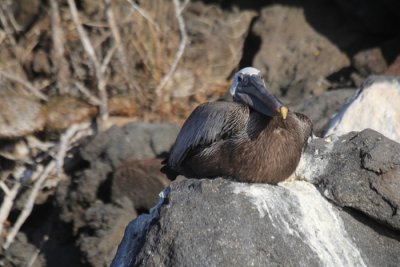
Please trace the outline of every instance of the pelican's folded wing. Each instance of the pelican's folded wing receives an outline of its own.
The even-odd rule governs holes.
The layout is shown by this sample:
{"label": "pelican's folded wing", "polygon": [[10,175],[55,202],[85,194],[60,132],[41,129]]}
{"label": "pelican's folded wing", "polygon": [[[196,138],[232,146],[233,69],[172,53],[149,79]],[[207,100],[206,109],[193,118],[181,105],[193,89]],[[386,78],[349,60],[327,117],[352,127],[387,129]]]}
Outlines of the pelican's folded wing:
{"label": "pelican's folded wing", "polygon": [[167,164],[173,168],[178,168],[186,156],[193,148],[200,146],[206,146],[221,139],[224,139],[238,132],[239,130],[244,128],[249,118],[249,109],[247,106],[233,102],[224,102],[215,102],[205,103],[199,106],[195,109],[184,123],[171,150]]}

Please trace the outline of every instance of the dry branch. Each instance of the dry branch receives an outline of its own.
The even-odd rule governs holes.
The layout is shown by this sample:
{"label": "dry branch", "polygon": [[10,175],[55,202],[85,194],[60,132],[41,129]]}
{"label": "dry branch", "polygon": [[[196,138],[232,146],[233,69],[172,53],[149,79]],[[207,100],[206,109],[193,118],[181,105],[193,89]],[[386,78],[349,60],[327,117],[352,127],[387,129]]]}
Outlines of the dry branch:
{"label": "dry branch", "polygon": [[7,250],[14,240],[16,236],[23,224],[30,215],[34,205],[35,200],[43,184],[50,173],[54,171],[55,165],[55,160],[52,160],[46,167],[40,176],[36,181],[33,187],[26,203],[17,220],[9,233],[8,233],[5,244],[3,246],[4,249]]}
{"label": "dry branch", "polygon": [[22,28],[16,20],[14,16],[13,12],[8,12],[8,14],[9,20],[15,31],[18,32],[22,31]]}
{"label": "dry branch", "polygon": [[21,84],[27,89],[35,96],[43,100],[47,101],[48,99],[48,97],[42,93],[29,82],[13,74],[8,73],[0,70],[0,76],[4,76],[6,78],[10,80]]}
{"label": "dry branch", "polygon": [[162,79],[160,83],[156,89],[156,94],[157,92],[158,96],[163,96],[162,91],[165,86],[169,80],[170,80],[176,69],[179,62],[183,55],[186,46],[187,40],[188,39],[186,31],[185,22],[181,13],[181,8],[179,2],[179,0],[173,0],[173,1],[175,8],[176,17],[178,21],[181,38],[181,41],[173,63],[169,71]]}
{"label": "dry branch", "polygon": [[77,81],[74,82],[76,83],[74,83],[78,90],[88,99],[89,103],[96,106],[100,106],[101,104],[101,100],[96,96],[91,93],[88,88],[87,88],[81,83]]}
{"label": "dry branch", "polygon": [[75,124],[69,127],[61,137],[60,142],[56,156],[56,173],[58,178],[61,178],[63,173],[64,159],[73,141],[73,139],[79,132],[84,131],[88,129],[90,129],[90,124],[88,121],[87,123],[77,124]]}
{"label": "dry branch", "polygon": [[158,32],[160,29],[159,25],[155,22],[145,10],[140,7],[135,3],[131,0],[128,0],[128,1],[131,5],[134,10],[136,11],[143,17],[153,25]]}
{"label": "dry branch", "polygon": [[179,14],[180,14],[185,10],[188,5],[190,1],[191,0],[185,0],[182,4],[179,10]]}
{"label": "dry branch", "polygon": [[0,5],[0,21],[2,25],[3,28],[8,35],[12,35],[13,33],[13,31],[10,26],[4,11],[5,2],[2,2]]}
{"label": "dry branch", "polygon": [[104,123],[108,118],[108,98],[106,88],[106,81],[104,76],[101,70],[101,66],[100,62],[97,58],[95,51],[91,42],[86,32],[82,26],[74,0],[68,0],[68,3],[72,17],[73,23],[74,23],[85,51],[88,55],[90,60],[94,66],[95,70],[100,98],[101,102],[100,109],[100,118]]}
{"label": "dry branch", "polygon": [[15,38],[14,37],[14,29],[10,26],[5,13],[9,12],[8,11],[7,3],[4,1],[0,2],[0,22],[6,34],[7,39],[8,39],[15,48],[16,50],[17,48],[17,43]]}
{"label": "dry branch", "polygon": [[[63,171],[62,170],[64,163],[64,159],[67,153],[67,152],[75,141],[92,134],[90,127],[90,123],[74,124],[67,129],[61,137],[54,160],[51,160],[40,174],[38,178],[35,182],[32,188],[28,198],[17,220],[8,234],[6,238],[6,243],[2,246],[6,250],[11,245],[20,229],[31,213],[36,199],[46,180],[50,175],[56,173],[60,177]],[[8,190],[2,181],[0,181],[0,185],[6,193],[6,197],[10,195],[10,210],[15,196],[12,198],[14,190],[18,191],[20,183],[15,184],[16,189]],[[8,217],[7,208],[3,203],[0,214],[4,217],[4,221]],[[4,209],[4,216],[3,213],[3,205]]]}
{"label": "dry branch", "polygon": [[52,52],[52,61],[55,68],[55,72],[57,76],[57,86],[61,94],[65,94],[68,83],[70,76],[69,65],[67,61],[64,56],[64,45],[65,41],[64,34],[61,23],[61,19],[59,10],[58,1],[56,0],[50,0],[51,20],[53,49]]}
{"label": "dry branch", "polygon": [[117,45],[113,45],[108,51],[105,57],[104,58],[102,63],[100,69],[102,73],[105,73],[110,62],[114,54],[117,49]]}
{"label": "dry branch", "polygon": [[41,251],[41,249],[36,248],[29,261],[27,265],[25,266],[30,267],[34,266],[35,263]]}
{"label": "dry branch", "polygon": [[126,55],[124,47],[122,44],[121,39],[120,33],[117,26],[115,19],[114,13],[111,6],[111,0],[104,0],[104,2],[106,10],[106,14],[108,22],[109,25],[114,39],[116,43],[119,55],[122,63],[127,63]]}
{"label": "dry branch", "polygon": [[22,31],[22,28],[16,20],[12,8],[13,0],[3,0],[3,8],[5,9],[8,20],[13,29],[13,32],[17,32]]}
{"label": "dry branch", "polygon": [[[110,28],[117,47],[118,57],[119,60],[122,66],[123,74],[123,76],[129,88],[133,88],[135,92],[135,93],[139,93],[139,87],[135,80],[132,80],[129,76],[128,63],[127,56],[124,45],[122,42],[121,36],[119,31],[117,25],[114,13],[111,4],[111,0],[104,0],[105,7],[107,19]],[[103,66],[105,61],[104,59]]]}
{"label": "dry branch", "polygon": [[0,186],[2,189],[4,193],[4,195],[0,210],[0,235],[2,234],[3,228],[8,217],[10,213],[16,197],[18,193],[21,186],[21,183],[18,181],[16,181],[11,189],[8,188],[3,181],[0,181]]}

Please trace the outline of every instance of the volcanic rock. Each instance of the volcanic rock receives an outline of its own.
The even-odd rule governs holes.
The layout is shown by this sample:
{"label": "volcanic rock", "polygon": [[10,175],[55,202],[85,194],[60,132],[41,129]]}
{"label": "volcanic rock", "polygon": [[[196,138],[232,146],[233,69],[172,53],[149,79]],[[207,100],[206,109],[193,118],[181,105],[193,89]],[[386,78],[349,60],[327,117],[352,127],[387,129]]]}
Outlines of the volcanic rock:
{"label": "volcanic rock", "polygon": [[163,173],[160,172],[161,164],[161,160],[157,159],[149,159],[145,160],[128,160],[119,166],[113,176],[111,193],[111,197],[114,202],[118,203],[120,198],[127,197],[131,200],[136,210],[141,211],[147,211],[151,208],[156,205],[159,199],[159,194],[170,182]]}
{"label": "volcanic rock", "polygon": [[325,37],[320,34],[311,26],[306,18],[305,11],[301,8],[290,5],[282,5],[277,4],[264,7],[259,18],[255,24],[253,30],[255,35],[260,36],[262,43],[259,51],[255,56],[253,64],[263,73],[271,91],[276,95],[283,97],[286,102],[291,102],[312,95],[319,95],[328,88],[328,84],[323,81],[326,77],[350,65],[350,61],[348,57],[338,49],[338,47]]}
{"label": "volcanic rock", "polygon": [[324,139],[315,139],[311,141],[301,159],[295,175],[315,184],[326,197],[341,207],[351,208],[366,215],[380,223],[400,231],[400,203],[399,199],[400,181],[400,144],[389,139],[374,130],[368,129],[361,132],[352,132],[339,137],[331,136]]}

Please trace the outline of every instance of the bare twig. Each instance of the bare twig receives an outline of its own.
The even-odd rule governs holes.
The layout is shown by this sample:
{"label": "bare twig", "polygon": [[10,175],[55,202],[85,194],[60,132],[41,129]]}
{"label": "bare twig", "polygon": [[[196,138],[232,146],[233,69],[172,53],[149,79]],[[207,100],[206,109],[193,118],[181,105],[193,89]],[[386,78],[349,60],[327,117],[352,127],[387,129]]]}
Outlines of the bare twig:
{"label": "bare twig", "polygon": [[14,14],[11,9],[12,7],[12,1],[9,0],[5,2],[8,7],[7,14],[9,21],[12,26],[14,30],[14,32],[17,32],[22,31],[22,28],[16,20]]}
{"label": "bare twig", "polygon": [[6,16],[5,13],[5,9],[7,9],[6,5],[8,4],[4,1],[0,3],[0,22],[6,34],[6,37],[11,43],[15,48],[17,51],[17,43],[15,38],[14,37],[14,29],[10,26]]}
{"label": "bare twig", "polygon": [[25,266],[29,267],[32,267],[36,261],[41,251],[41,250],[42,249],[36,248],[31,257],[27,265]]}
{"label": "bare twig", "polygon": [[9,195],[10,194],[10,190],[7,186],[3,181],[0,181],[0,186],[3,191],[5,194],[5,195]]}
{"label": "bare twig", "polygon": [[86,96],[86,98],[88,98],[90,104],[98,106],[102,105],[101,104],[101,100],[96,96],[91,93],[88,88],[87,88],[81,83],[77,81],[74,82],[76,83],[74,83],[78,90]]}
{"label": "bare twig", "polygon": [[2,189],[4,193],[4,195],[0,210],[0,234],[2,234],[4,224],[8,217],[12,208],[14,201],[21,186],[21,183],[18,181],[16,181],[11,189],[8,188],[3,181],[0,181],[0,186]]}
{"label": "bare twig", "polygon": [[3,2],[0,5],[0,21],[2,25],[4,30],[5,30],[8,35],[12,35],[13,33],[13,31],[10,26],[6,16],[4,12],[5,4],[7,3]]}
{"label": "bare twig", "polygon": [[46,234],[43,239],[42,243],[39,248],[36,248],[29,261],[26,267],[32,267],[36,261],[39,255],[43,248],[43,247],[48,240],[49,238],[50,237]]}
{"label": "bare twig", "polygon": [[117,49],[117,45],[113,45],[108,51],[105,57],[104,58],[100,68],[102,73],[106,73],[105,72],[114,54]]}
{"label": "bare twig", "polygon": [[43,152],[45,152],[47,151],[56,145],[54,142],[44,141],[39,140],[38,138],[32,135],[33,136],[25,136],[27,144],[28,142],[28,147],[32,149],[37,149]]}
{"label": "bare twig", "polygon": [[51,16],[52,38],[53,45],[52,56],[52,62],[55,67],[55,71],[57,76],[57,86],[61,94],[65,94],[69,79],[70,79],[70,72],[68,63],[64,56],[64,45],[65,41],[64,34],[61,24],[60,12],[59,11],[58,0],[50,0]]}
{"label": "bare twig", "polygon": [[159,25],[154,21],[146,11],[137,5],[137,4],[133,2],[135,1],[129,0],[128,1],[131,5],[134,10],[135,10],[143,17],[148,21],[155,27],[156,31],[159,31],[160,29]]}
{"label": "bare twig", "polygon": [[180,60],[183,55],[186,46],[187,40],[188,39],[185,27],[185,22],[180,12],[181,8],[180,7],[179,0],[173,0],[173,1],[175,8],[176,16],[178,21],[181,38],[181,41],[177,52],[173,63],[169,71],[162,79],[155,91],[159,96],[162,95],[162,90],[170,79],[175,71]]}
{"label": "bare twig", "polygon": [[61,137],[60,139],[60,143],[57,154],[56,155],[56,173],[59,179],[61,177],[63,173],[64,159],[69,149],[74,137],[76,136],[78,132],[86,130],[90,128],[90,124],[91,123],[88,122],[80,124],[75,124],[69,127]]}
{"label": "bare twig", "polygon": [[42,93],[30,83],[27,81],[13,74],[5,72],[0,70],[0,76],[3,76],[8,79],[21,84],[26,88],[35,96],[41,99],[46,101],[48,100],[47,96]]}
{"label": "bare twig", "polygon": [[[110,28],[117,47],[118,57],[119,60],[121,64],[123,72],[123,76],[126,81],[129,88],[133,88],[135,92],[135,93],[139,93],[140,90],[138,85],[135,80],[134,80],[130,77],[129,76],[128,62],[124,45],[122,42],[121,36],[119,31],[117,25],[114,13],[111,4],[111,0],[104,0],[104,1],[108,23]],[[104,65],[105,60],[104,58],[103,65]]]}
{"label": "bare twig", "polygon": [[111,6],[111,0],[104,0],[104,2],[106,10],[106,14],[107,18],[112,34],[117,46],[118,52],[121,58],[121,61],[127,63],[125,50],[123,45],[122,45],[120,33],[118,29],[113,10]]}
{"label": "bare twig", "polygon": [[182,4],[180,9],[179,10],[179,14],[181,14],[187,7],[190,1],[191,0],[185,0]]}
{"label": "bare twig", "polygon": [[90,59],[95,66],[96,68],[100,66],[99,62],[95,53],[95,51],[88,36],[86,32],[82,26],[74,0],[67,0],[69,5],[73,21],[76,27],[83,46]]}
{"label": "bare twig", "polygon": [[101,102],[100,109],[100,118],[104,123],[108,118],[108,98],[106,90],[106,81],[102,72],[101,71],[101,67],[100,62],[97,58],[95,51],[87,34],[81,24],[78,13],[76,5],[74,0],[68,0],[68,3],[72,17],[72,19],[78,31],[79,36],[83,46],[91,61],[94,66],[97,80],[99,93]]}
{"label": "bare twig", "polygon": [[[64,132],[60,139],[60,142],[57,148],[54,159],[50,161],[44,169],[37,168],[41,171],[32,188],[28,198],[17,220],[11,230],[6,237],[6,241],[2,247],[7,250],[14,240],[21,227],[24,223],[31,213],[36,199],[46,180],[51,174],[55,173],[60,178],[63,173],[64,160],[67,154],[67,152],[76,141],[94,133],[90,127],[91,123],[87,122],[88,123],[77,124],[73,125]],[[14,200],[20,186],[21,186],[20,179],[16,179],[17,181],[11,190],[0,180],[0,186],[6,194],[0,212],[0,228],[7,218],[11,209]],[[20,173],[24,173],[22,169]]]}
{"label": "bare twig", "polygon": [[17,220],[11,230],[8,234],[5,242],[3,246],[5,250],[11,245],[20,229],[23,224],[30,215],[34,205],[35,200],[42,186],[46,179],[50,174],[50,173],[54,171],[56,165],[55,160],[52,160],[46,167],[40,176],[36,181],[32,188],[31,192],[26,203]]}

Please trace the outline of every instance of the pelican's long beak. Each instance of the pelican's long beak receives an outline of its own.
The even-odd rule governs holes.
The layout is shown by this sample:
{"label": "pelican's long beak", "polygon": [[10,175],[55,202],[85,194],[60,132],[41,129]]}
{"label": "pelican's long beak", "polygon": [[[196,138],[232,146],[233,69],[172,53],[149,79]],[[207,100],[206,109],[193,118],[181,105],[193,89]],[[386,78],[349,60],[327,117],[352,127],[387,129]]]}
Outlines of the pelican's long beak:
{"label": "pelican's long beak", "polygon": [[288,112],[288,108],[285,106],[281,106],[279,109],[279,113],[280,113],[282,118],[285,120],[287,116]]}

